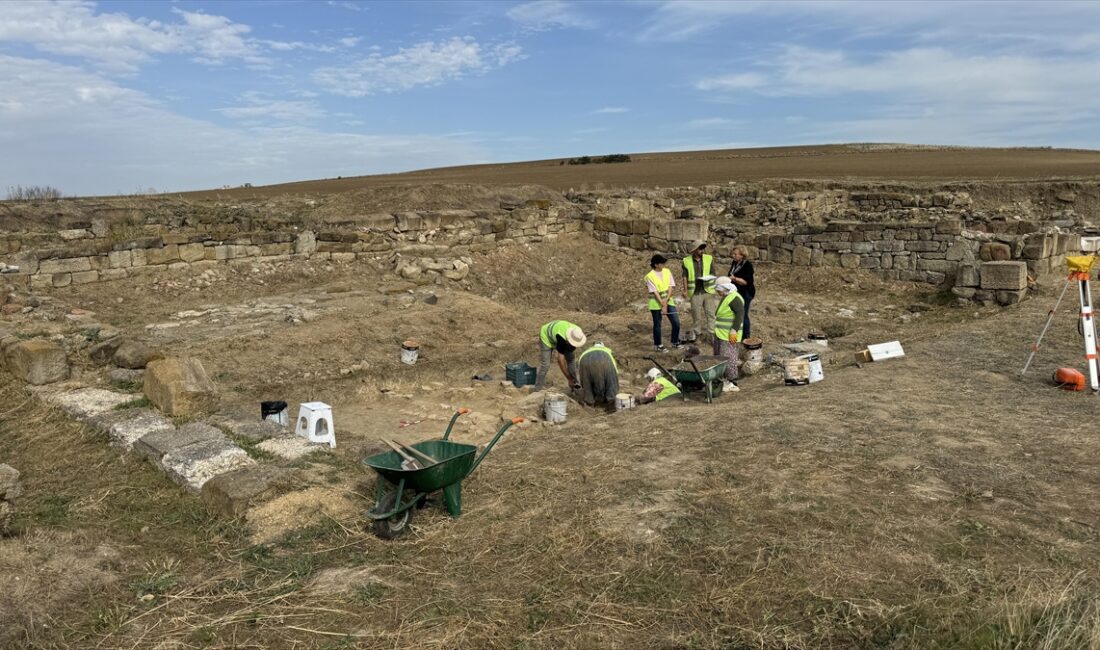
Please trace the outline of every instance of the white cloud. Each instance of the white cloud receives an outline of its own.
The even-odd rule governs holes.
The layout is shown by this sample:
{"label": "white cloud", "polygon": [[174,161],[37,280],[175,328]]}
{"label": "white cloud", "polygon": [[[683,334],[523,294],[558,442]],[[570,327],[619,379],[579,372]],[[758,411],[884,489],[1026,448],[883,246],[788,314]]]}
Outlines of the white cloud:
{"label": "white cloud", "polygon": [[576,28],[587,29],[595,26],[594,21],[578,13],[572,4],[559,0],[539,0],[514,6],[507,11],[506,16],[525,29],[536,31],[543,31],[560,28]]}
{"label": "white cloud", "polygon": [[841,51],[788,46],[777,53],[759,58],[751,71],[705,78],[696,83],[697,89],[731,94],[735,99],[750,94],[793,101],[837,98],[849,105],[848,116],[839,121],[817,120],[815,125],[806,124],[806,134],[864,140],[982,144],[1020,144],[1071,133],[1075,123],[1100,118],[1100,59],[1087,56],[1044,57],[1014,54],[984,55],[961,54],[942,48],[913,48],[856,57]]}
{"label": "white cloud", "polygon": [[273,51],[294,51],[296,50],[329,53],[335,52],[337,48],[331,45],[316,44],[298,41],[281,41],[265,40],[261,42]]}
{"label": "white cloud", "polygon": [[251,182],[256,184],[393,171],[465,163],[486,158],[484,152],[463,139],[414,134],[373,135],[357,133],[331,133],[298,126],[232,129],[175,114],[141,92],[122,87],[111,79],[57,63],[0,55],[0,151],[0,177],[9,185],[53,185],[67,194],[109,193],[151,186],[163,191],[217,187]]}
{"label": "white cloud", "polygon": [[404,91],[420,86],[430,86],[461,78],[468,74],[480,74],[523,58],[521,47],[513,43],[502,43],[486,47],[470,37],[456,38],[437,43],[429,41],[400,49],[397,53],[385,56],[377,52],[348,65],[318,68],[312,76],[315,83],[332,93],[345,96],[360,97],[374,94]]}
{"label": "white cloud", "polygon": [[362,40],[361,37],[346,37],[338,39],[338,43],[344,47],[351,48],[355,47],[358,43]]}
{"label": "white cloud", "polygon": [[238,59],[253,64],[267,63],[258,45],[247,37],[250,28],[224,17],[174,8],[173,12],[181,18],[180,22],[168,23],[140,18],[131,18],[123,13],[97,13],[95,4],[90,2],[5,2],[0,17],[0,42],[26,43],[43,52],[85,58],[107,69],[130,72],[151,59],[153,55],[175,53],[192,55],[197,61],[216,65],[230,59]]}
{"label": "white cloud", "polygon": [[739,122],[725,118],[713,117],[715,118],[701,118],[688,121],[683,126],[688,129],[716,129],[729,128],[738,124]]}
{"label": "white cloud", "polygon": [[594,111],[597,114],[620,114],[629,112],[632,109],[625,107],[604,107]]}
{"label": "white cloud", "polygon": [[328,0],[327,4],[330,6],[349,10],[358,12],[365,11],[365,7],[356,3],[352,2],[332,0]]}
{"label": "white cloud", "polygon": [[254,121],[259,120],[273,120],[287,122],[300,122],[318,119],[325,116],[325,112],[317,102],[306,100],[292,100],[276,99],[262,93],[254,92],[247,92],[240,97],[241,105],[227,108],[215,109],[221,114],[233,119]]}

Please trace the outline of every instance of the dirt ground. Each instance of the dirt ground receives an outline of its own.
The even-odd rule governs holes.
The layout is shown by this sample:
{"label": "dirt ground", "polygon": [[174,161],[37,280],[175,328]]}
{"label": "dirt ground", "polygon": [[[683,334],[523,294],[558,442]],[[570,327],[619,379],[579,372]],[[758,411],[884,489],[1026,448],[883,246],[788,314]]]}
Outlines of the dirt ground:
{"label": "dirt ground", "polygon": [[[0,456],[25,474],[16,536],[0,541],[0,647],[582,648],[1100,648],[1097,572],[1100,547],[1100,467],[1090,425],[1098,397],[1059,391],[1048,385],[1053,368],[1082,362],[1072,309],[1062,309],[1032,373],[1018,374],[1061,281],[1047,281],[1034,298],[1012,308],[956,308],[926,286],[884,282],[857,271],[759,265],[753,326],[772,354],[814,329],[830,333],[823,383],[786,387],[774,368],[743,380],[741,393],[610,414],[569,403],[569,422],[552,427],[536,420],[541,397],[501,385],[505,362],[536,361],[536,328],[554,317],[572,320],[615,350],[627,385],[639,390],[652,348],[641,286],[646,258],[578,237],[529,248],[512,247],[475,257],[466,285],[415,286],[369,265],[300,264],[271,274],[226,274],[207,286],[129,281],[59,290],[38,315],[88,309],[99,319],[168,351],[198,356],[222,389],[225,411],[254,414],[259,400],[324,401],[334,405],[338,447],[303,463],[303,488],[232,521],[217,519],[154,470],[34,402],[13,384],[0,384]],[[389,542],[373,537],[359,513],[373,504],[372,477],[358,462],[388,436],[410,441],[438,436],[457,407],[472,408],[456,429],[456,439],[483,444],[503,422],[517,415],[531,419],[508,433],[464,486],[462,518],[452,519],[436,506],[417,512],[409,536]],[[894,338],[905,345],[906,358],[856,367],[852,352]],[[410,337],[422,342],[422,357],[414,367],[398,363],[399,343]],[[45,330],[80,326],[63,316],[33,324]]]}
{"label": "dirt ground", "polygon": [[[253,198],[305,193],[328,194],[387,186],[420,186],[426,184],[535,185],[562,191],[633,187],[662,187],[774,179],[861,180],[883,181],[1044,180],[1095,178],[1100,174],[1100,151],[1041,148],[984,148],[841,144],[831,145],[656,153],[631,153],[630,163],[574,165],[561,164],[563,159],[441,168],[394,174],[323,179],[252,188],[185,193],[189,197]],[[399,189],[387,190],[405,198]],[[593,155],[615,152],[580,152]]]}

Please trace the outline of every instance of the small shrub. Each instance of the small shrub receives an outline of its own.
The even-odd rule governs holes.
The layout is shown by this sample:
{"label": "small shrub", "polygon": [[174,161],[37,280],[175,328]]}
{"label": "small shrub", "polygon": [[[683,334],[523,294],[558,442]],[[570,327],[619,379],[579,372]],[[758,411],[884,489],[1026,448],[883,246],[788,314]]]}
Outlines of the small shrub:
{"label": "small shrub", "polygon": [[17,185],[8,187],[7,199],[21,201],[48,200],[52,200],[61,198],[62,194],[58,189],[51,186],[29,186],[25,187]]}

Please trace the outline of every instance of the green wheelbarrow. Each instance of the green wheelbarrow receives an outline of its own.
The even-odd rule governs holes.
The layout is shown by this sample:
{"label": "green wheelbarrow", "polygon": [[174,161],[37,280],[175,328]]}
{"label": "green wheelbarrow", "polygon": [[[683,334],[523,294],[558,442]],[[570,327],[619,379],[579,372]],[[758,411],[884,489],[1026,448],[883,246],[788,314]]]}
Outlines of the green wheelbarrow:
{"label": "green wheelbarrow", "polygon": [[725,357],[715,356],[698,356],[687,359],[670,369],[666,369],[656,358],[647,355],[645,359],[650,361],[671,381],[681,390],[682,399],[686,400],[688,392],[705,391],[707,403],[711,403],[714,397],[718,396],[722,393],[728,361]]}
{"label": "green wheelbarrow", "polygon": [[368,457],[361,462],[378,473],[375,505],[364,514],[372,520],[374,533],[384,539],[394,539],[404,534],[412,517],[414,507],[424,507],[428,494],[441,490],[443,505],[451,516],[458,517],[461,513],[461,481],[471,474],[510,427],[524,420],[518,417],[505,424],[476,458],[477,446],[449,441],[449,436],[458,417],[470,411],[462,407],[453,415],[443,438],[423,441],[408,446],[438,461],[419,468],[403,468],[404,457],[395,451],[386,452]]}

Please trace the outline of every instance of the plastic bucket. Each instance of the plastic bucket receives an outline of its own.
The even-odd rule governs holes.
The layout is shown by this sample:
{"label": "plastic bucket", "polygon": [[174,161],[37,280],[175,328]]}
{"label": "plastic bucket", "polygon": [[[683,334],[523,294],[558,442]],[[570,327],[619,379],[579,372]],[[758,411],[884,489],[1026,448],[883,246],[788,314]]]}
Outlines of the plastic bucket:
{"label": "plastic bucket", "polygon": [[287,426],[288,422],[288,404],[284,401],[266,401],[261,403],[261,419],[272,421],[282,426]]}
{"label": "plastic bucket", "polygon": [[751,337],[743,341],[743,346],[746,352],[746,361],[755,362],[764,362],[763,343],[761,339],[755,337]]}
{"label": "plastic bucket", "polygon": [[416,341],[408,340],[403,343],[401,349],[401,362],[408,365],[414,365],[418,359],[419,347]]}
{"label": "plastic bucket", "polygon": [[808,383],[815,383],[823,380],[824,378],[823,366],[819,355],[815,354],[811,354],[800,357],[809,362],[809,372]]}
{"label": "plastic bucket", "polygon": [[797,357],[790,359],[783,360],[783,367],[784,383],[787,385],[805,385],[809,383],[810,373],[810,364],[809,360],[803,357]]}
{"label": "plastic bucket", "polygon": [[616,395],[615,402],[615,408],[617,412],[634,408],[635,402],[633,395],[626,393],[620,393]]}
{"label": "plastic bucket", "polygon": [[807,336],[807,341],[828,348],[828,338],[825,334],[818,332],[810,332]]}
{"label": "plastic bucket", "polygon": [[545,397],[543,408],[545,421],[552,423],[562,423],[566,421],[567,411],[567,400],[564,395],[556,394],[552,394]]}

